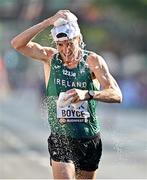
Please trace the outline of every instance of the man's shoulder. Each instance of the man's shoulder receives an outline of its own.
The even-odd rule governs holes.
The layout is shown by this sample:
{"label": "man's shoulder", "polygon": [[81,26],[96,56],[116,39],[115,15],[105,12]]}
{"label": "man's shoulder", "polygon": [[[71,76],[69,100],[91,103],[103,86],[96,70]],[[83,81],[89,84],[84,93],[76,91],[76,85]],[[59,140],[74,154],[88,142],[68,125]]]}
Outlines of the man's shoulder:
{"label": "man's shoulder", "polygon": [[91,65],[101,64],[99,63],[102,61],[104,61],[103,57],[100,55],[92,51],[88,51],[90,52],[88,58],[87,59],[87,63]]}

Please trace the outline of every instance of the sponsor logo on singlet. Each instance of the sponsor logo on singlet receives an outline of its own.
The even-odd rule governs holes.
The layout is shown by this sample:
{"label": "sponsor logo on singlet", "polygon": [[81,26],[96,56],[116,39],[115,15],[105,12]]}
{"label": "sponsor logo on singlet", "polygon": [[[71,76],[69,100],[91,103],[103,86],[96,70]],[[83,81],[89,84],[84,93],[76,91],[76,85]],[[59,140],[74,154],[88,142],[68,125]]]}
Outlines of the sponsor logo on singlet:
{"label": "sponsor logo on singlet", "polygon": [[62,69],[63,75],[71,77],[76,77],[76,73],[74,72],[63,69],[63,71]]}

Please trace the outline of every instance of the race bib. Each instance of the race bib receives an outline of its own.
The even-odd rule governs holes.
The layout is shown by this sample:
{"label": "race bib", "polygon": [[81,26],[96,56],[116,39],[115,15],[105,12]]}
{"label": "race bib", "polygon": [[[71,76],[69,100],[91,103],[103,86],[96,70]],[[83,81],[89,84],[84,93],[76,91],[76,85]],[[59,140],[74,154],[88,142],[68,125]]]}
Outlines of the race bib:
{"label": "race bib", "polygon": [[66,99],[66,95],[65,92],[61,92],[57,101],[57,118],[59,119],[60,123],[71,122],[87,122],[89,117],[90,117],[90,115],[88,111],[88,102],[86,101],[82,101],[77,103],[73,103],[73,105],[71,102],[72,98],[67,99],[69,100],[64,100]]}

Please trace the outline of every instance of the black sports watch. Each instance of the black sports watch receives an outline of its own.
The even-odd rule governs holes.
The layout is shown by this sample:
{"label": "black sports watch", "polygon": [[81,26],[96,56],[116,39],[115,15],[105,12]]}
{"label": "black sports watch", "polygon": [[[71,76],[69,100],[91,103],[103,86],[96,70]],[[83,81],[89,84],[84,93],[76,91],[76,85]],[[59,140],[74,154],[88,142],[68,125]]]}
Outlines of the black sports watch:
{"label": "black sports watch", "polygon": [[89,98],[90,96],[89,100],[93,99],[93,98],[95,94],[96,93],[92,90],[89,90],[88,92]]}

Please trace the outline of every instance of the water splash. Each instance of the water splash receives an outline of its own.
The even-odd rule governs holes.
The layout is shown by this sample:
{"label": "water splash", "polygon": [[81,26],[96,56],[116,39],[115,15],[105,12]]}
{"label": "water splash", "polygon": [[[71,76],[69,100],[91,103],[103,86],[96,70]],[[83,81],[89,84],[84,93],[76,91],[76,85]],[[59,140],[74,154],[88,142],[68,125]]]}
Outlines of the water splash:
{"label": "water splash", "polygon": [[116,131],[112,132],[111,136],[113,144],[113,148],[116,152],[117,156],[118,156],[117,161],[119,164],[119,161],[126,161],[127,159],[127,154],[126,156],[124,149],[125,151],[124,147],[124,143],[123,142],[119,137],[121,137],[121,135],[118,135],[118,132],[114,132]]}

